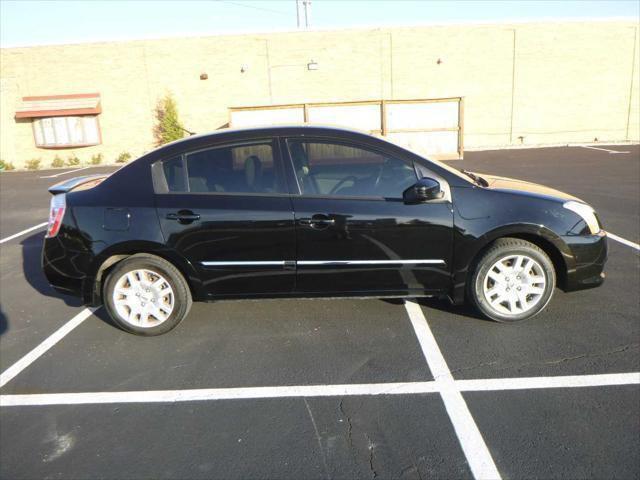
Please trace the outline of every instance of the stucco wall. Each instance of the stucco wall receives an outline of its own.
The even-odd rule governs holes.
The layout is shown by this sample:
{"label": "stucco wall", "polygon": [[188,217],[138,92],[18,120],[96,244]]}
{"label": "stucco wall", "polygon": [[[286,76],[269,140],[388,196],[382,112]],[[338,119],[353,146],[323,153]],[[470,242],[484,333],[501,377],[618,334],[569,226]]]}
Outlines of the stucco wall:
{"label": "stucco wall", "polygon": [[[23,96],[100,92],[102,99],[101,125],[103,145],[72,150],[85,163],[96,153],[103,153],[107,162],[113,162],[120,152],[127,151],[136,156],[153,148],[154,105],[167,90],[174,94],[184,126],[199,133],[219,128],[228,122],[228,107],[310,102],[453,97],[464,96],[464,144],[466,148],[601,141],[640,141],[640,54],[638,25],[631,22],[589,22],[503,25],[472,25],[259,34],[6,49],[0,52],[0,157],[20,168],[29,158],[41,158],[45,168],[56,154],[66,157],[72,152],[35,148],[30,120],[14,120],[15,108]],[[313,59],[320,69],[310,72],[306,66]],[[208,73],[208,80],[199,80],[200,73]]]}

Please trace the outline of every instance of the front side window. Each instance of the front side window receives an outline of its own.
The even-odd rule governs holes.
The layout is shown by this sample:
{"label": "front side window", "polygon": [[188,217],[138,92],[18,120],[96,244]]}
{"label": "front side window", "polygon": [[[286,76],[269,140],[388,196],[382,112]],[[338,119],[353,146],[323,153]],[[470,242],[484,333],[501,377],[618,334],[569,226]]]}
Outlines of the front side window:
{"label": "front side window", "polygon": [[47,117],[34,119],[33,124],[33,129],[36,146],[45,148],[48,147],[64,147],[96,145],[101,143],[99,127],[97,116],[91,115],[85,115],[83,116],[67,116]]}
{"label": "front side window", "polygon": [[401,198],[404,190],[414,184],[417,179],[413,166],[397,158],[391,157],[377,152],[346,144],[321,141],[309,141],[302,139],[292,139],[287,142],[299,185],[304,195],[362,196],[367,197]]}

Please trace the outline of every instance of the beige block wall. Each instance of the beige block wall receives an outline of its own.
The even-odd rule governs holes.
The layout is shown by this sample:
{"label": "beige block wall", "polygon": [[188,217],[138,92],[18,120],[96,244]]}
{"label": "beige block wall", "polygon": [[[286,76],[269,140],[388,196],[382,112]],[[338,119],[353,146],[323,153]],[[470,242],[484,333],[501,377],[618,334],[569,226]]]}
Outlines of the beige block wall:
{"label": "beige block wall", "polygon": [[[184,127],[200,133],[216,129],[228,123],[228,107],[292,103],[452,97],[465,97],[464,147],[473,148],[600,141],[640,141],[639,26],[631,22],[588,22],[576,23],[472,25],[301,32],[227,36],[5,49],[0,52],[0,157],[20,167],[30,158],[41,158],[45,168],[57,153],[65,158],[72,152],[35,148],[30,120],[15,121],[15,109],[23,96],[100,92],[103,112],[100,116],[103,145],[72,150],[85,163],[96,153],[103,153],[107,162],[113,162],[120,152],[127,151],[136,156],[153,149],[154,104],[166,91],[174,94]],[[312,58],[320,67],[314,72],[306,68]],[[209,80],[199,80],[200,73],[207,73]]]}

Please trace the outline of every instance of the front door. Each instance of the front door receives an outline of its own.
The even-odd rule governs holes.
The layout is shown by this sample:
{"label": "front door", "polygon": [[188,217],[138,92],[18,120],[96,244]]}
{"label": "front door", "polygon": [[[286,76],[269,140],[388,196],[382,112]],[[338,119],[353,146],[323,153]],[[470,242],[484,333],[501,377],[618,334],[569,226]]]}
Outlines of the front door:
{"label": "front door", "polygon": [[409,206],[402,201],[402,192],[417,181],[416,171],[411,161],[389,155],[378,149],[337,139],[288,138],[284,143],[301,193],[292,197],[296,221],[297,257],[297,272],[296,291],[303,293],[334,294],[368,294],[372,292],[383,294],[398,294],[441,291],[448,288],[452,256],[453,218],[450,201],[446,200]]}
{"label": "front door", "polygon": [[165,160],[154,166],[154,180],[157,190],[164,191],[156,194],[157,211],[167,244],[191,262],[200,274],[202,282],[211,297],[290,293],[293,289],[295,280],[295,246],[294,217],[280,161],[277,142],[267,139],[247,143],[218,146],[184,154]]}

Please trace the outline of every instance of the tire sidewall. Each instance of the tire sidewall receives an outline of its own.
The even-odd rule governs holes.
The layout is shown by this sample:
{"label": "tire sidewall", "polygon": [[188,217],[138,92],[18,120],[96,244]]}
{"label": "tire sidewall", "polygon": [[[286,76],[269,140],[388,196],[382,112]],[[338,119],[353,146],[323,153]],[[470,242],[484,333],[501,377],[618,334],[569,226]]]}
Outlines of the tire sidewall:
{"label": "tire sidewall", "polygon": [[[110,317],[119,327],[128,332],[144,336],[154,336],[164,334],[176,327],[187,314],[190,306],[190,297],[186,298],[188,294],[188,288],[185,296],[185,283],[183,279],[177,277],[176,273],[165,267],[164,262],[149,256],[145,257],[131,258],[119,262],[109,274],[104,285],[103,294],[104,305]],[[113,291],[117,282],[126,272],[143,269],[157,272],[167,281],[173,290],[174,298],[174,308],[169,318],[159,325],[148,328],[140,327],[133,325],[121,318],[113,302]]]}
{"label": "tire sidewall", "polygon": [[[476,267],[472,281],[471,288],[471,292],[474,303],[481,312],[488,317],[496,321],[506,323],[513,323],[522,321],[530,318],[538,314],[547,306],[553,295],[556,283],[555,270],[553,264],[547,255],[537,248],[529,247],[525,245],[511,246],[504,246],[491,249],[481,258]],[[532,310],[516,315],[505,315],[495,311],[489,304],[484,296],[483,287],[485,277],[490,268],[501,258],[513,255],[525,255],[535,260],[542,268],[546,277],[545,290],[540,300]]]}

